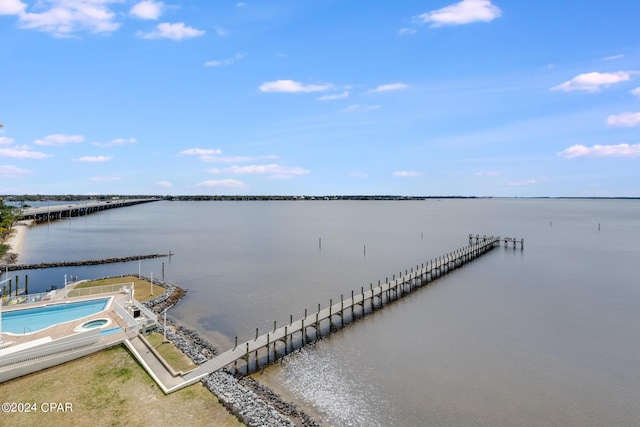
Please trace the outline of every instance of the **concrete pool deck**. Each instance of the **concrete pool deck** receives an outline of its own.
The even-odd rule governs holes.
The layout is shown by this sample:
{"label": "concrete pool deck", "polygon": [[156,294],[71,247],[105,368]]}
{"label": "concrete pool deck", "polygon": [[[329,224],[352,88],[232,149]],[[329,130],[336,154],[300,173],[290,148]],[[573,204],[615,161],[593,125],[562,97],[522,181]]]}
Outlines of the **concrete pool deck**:
{"label": "concrete pool deck", "polygon": [[121,330],[107,335],[101,336],[101,342],[106,344],[112,342],[116,343],[123,341],[126,337],[125,332],[126,324],[122,318],[115,312],[115,303],[116,301],[123,305],[129,301],[129,296],[119,292],[112,292],[103,294],[88,296],[68,298],[56,298],[46,301],[40,301],[32,303],[28,303],[12,306],[2,306],[2,312],[5,313],[32,308],[42,307],[63,302],[74,302],[87,301],[109,297],[113,297],[104,311],[99,312],[95,314],[70,321],[53,325],[44,329],[34,332],[23,334],[15,334],[2,332],[2,336],[3,346],[0,350],[0,356],[4,350],[16,345],[24,345],[28,343],[48,338],[54,340],[72,335],[76,333],[75,329],[88,321],[103,318],[109,318],[111,322],[108,328],[121,327]]}
{"label": "concrete pool deck", "polygon": [[[20,334],[2,333],[3,346],[0,350],[0,358],[7,357],[14,353],[35,350],[40,346],[45,346],[57,340],[63,341],[89,331],[81,331],[82,325],[93,320],[102,319],[109,319],[110,323],[100,328],[100,332],[107,332],[98,336],[95,330],[91,330],[98,340],[86,348],[84,355],[123,343],[159,386],[162,391],[166,394],[188,385],[184,378],[184,372],[175,372],[167,363],[139,333],[139,329],[144,329],[150,319],[145,318],[143,312],[139,317],[132,319],[137,323],[137,327],[132,327],[130,317],[129,324],[116,311],[116,301],[125,310],[132,305],[129,292],[125,292],[121,289],[116,291],[76,297],[68,297],[69,293],[81,282],[69,284],[63,289],[47,295],[47,300],[8,306],[3,306],[2,313],[41,307],[54,304],[82,302],[112,297],[106,308],[98,313],[53,325],[32,333]],[[0,382],[13,378],[12,374],[7,372],[7,368],[0,364]],[[46,367],[55,365],[51,364]]]}

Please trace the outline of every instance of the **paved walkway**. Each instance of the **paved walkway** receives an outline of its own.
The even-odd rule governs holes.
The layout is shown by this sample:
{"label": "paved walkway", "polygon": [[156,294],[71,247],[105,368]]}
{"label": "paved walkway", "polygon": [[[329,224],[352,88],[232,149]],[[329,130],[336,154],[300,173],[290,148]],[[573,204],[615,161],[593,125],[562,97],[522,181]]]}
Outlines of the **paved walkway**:
{"label": "paved walkway", "polygon": [[159,386],[165,394],[170,393],[188,385],[181,375],[174,375],[159,358],[159,356],[148,347],[140,336],[123,341],[127,347]]}

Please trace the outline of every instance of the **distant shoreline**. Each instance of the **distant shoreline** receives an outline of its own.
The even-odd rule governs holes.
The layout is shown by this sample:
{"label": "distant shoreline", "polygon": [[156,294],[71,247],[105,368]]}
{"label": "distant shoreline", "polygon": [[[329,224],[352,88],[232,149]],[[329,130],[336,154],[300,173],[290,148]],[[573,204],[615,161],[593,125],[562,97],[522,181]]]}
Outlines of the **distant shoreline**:
{"label": "distant shoreline", "polygon": [[[355,194],[347,195],[309,195],[305,194],[295,195],[270,195],[266,194],[242,195],[218,195],[187,194],[183,195],[117,195],[111,200],[122,201],[134,199],[149,199],[171,201],[285,201],[314,200],[318,201],[327,200],[361,200],[392,201],[454,199],[543,199],[570,200],[640,200],[640,195],[636,196],[484,196],[462,195],[430,195],[426,196],[408,195],[387,195],[381,194],[359,195]],[[88,199],[82,195],[55,195],[39,196],[37,195],[0,195],[0,198],[9,201],[29,202],[36,201],[40,202],[49,201],[75,203],[90,200],[107,201],[106,197],[102,197]]]}

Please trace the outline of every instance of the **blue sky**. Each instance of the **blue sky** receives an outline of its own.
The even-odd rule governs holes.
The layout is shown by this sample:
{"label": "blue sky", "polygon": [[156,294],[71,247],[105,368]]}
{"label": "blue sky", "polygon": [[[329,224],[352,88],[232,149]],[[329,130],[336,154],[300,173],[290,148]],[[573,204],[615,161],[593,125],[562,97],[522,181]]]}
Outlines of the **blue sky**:
{"label": "blue sky", "polygon": [[254,1],[0,0],[0,194],[359,194],[501,196],[640,196],[640,2],[627,0],[565,2],[554,0],[437,0],[407,1],[268,0]]}

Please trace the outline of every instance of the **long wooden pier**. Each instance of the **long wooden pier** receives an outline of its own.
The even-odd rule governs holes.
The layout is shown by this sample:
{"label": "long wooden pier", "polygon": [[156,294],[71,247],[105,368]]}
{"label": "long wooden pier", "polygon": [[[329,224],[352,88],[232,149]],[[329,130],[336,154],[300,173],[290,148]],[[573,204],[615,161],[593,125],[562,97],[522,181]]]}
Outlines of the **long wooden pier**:
{"label": "long wooden pier", "polygon": [[391,278],[386,278],[384,283],[378,282],[377,286],[370,285],[369,289],[361,287],[360,292],[352,292],[346,297],[341,295],[339,301],[331,299],[328,306],[323,309],[319,303],[316,311],[310,313],[305,309],[304,317],[294,321],[292,315],[288,324],[278,326],[274,321],[274,328],[265,333],[260,334],[257,328],[255,338],[238,344],[237,336],[233,348],[207,361],[194,370],[183,376],[183,383],[170,390],[173,391],[196,382],[213,372],[227,367],[241,374],[247,374],[266,366],[279,358],[355,321],[367,314],[375,311],[425,285],[431,281],[473,260],[499,246],[504,239],[497,237],[477,236],[469,235],[469,245],[434,259]]}

